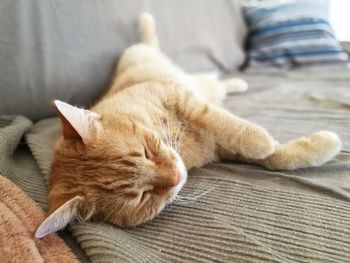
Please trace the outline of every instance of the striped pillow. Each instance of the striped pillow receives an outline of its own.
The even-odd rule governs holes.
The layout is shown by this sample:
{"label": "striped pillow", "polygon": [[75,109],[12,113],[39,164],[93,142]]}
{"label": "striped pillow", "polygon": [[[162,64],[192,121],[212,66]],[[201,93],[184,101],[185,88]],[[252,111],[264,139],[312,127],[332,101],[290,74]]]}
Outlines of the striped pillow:
{"label": "striped pillow", "polygon": [[245,15],[250,31],[248,41],[248,69],[255,71],[288,70],[294,67],[315,65],[324,66],[328,65],[348,66],[348,56],[344,51],[340,44],[335,37],[328,18],[329,6],[327,0],[298,0],[268,1],[256,2],[245,5],[244,10]]}

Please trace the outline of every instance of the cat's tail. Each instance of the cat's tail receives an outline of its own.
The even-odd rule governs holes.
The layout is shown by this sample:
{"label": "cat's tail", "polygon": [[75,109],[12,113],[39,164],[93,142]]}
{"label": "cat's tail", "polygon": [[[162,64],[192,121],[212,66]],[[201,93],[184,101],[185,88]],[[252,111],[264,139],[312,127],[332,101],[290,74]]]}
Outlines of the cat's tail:
{"label": "cat's tail", "polygon": [[145,12],[140,15],[139,22],[139,30],[142,42],[146,43],[147,44],[156,48],[159,48],[159,42],[158,37],[156,31],[155,21],[153,16],[149,13]]}

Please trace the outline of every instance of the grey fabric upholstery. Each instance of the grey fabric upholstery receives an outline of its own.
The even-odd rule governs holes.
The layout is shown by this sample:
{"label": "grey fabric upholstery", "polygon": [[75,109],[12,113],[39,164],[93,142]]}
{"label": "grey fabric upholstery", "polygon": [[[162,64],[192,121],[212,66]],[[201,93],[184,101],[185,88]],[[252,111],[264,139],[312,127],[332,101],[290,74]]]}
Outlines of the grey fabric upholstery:
{"label": "grey fabric upholstery", "polygon": [[1,0],[0,8],[0,114],[20,114],[35,120],[55,114],[49,104],[51,99],[60,99],[77,105],[88,106],[99,96],[108,85],[117,59],[125,48],[138,41],[136,19],[142,11],[150,11],[156,18],[162,49],[177,63],[186,70],[195,71],[220,70],[235,71],[244,60],[243,46],[246,30],[240,11],[239,0],[224,0],[220,1],[206,0],[187,0],[167,1],[145,0],[130,1],[124,0],[106,0],[102,1],[88,0],[62,1],[54,0]]}
{"label": "grey fabric upholstery", "polygon": [[344,42],[341,42],[342,45],[346,53],[347,52],[350,56],[350,42],[348,41]]}

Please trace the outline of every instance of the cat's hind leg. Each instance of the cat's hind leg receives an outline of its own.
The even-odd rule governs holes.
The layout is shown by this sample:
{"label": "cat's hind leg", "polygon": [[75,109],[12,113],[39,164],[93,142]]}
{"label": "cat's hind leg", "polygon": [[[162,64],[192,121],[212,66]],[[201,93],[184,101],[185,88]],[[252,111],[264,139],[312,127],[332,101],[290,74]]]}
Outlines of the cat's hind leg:
{"label": "cat's hind leg", "polygon": [[247,91],[248,87],[248,83],[244,80],[239,78],[229,78],[231,79],[222,80],[221,82],[222,84],[225,88],[227,93],[231,92],[236,93],[241,93]]}
{"label": "cat's hind leg", "polygon": [[221,107],[224,100],[228,93],[232,92],[237,93],[245,92],[248,88],[247,82],[241,79],[237,78],[233,78],[225,80],[219,80],[217,74],[197,74],[192,76],[197,84],[197,89],[196,93],[200,94],[200,97],[204,99],[207,102],[216,106]]}
{"label": "cat's hind leg", "polygon": [[152,15],[148,13],[145,12],[140,15],[139,22],[139,31],[142,42],[151,46],[155,48],[159,48],[159,40],[156,32],[156,28],[155,21]]}
{"label": "cat's hind leg", "polygon": [[143,65],[156,64],[154,63],[161,65],[165,63],[166,65],[170,63],[168,59],[159,52],[159,41],[156,30],[156,26],[155,21],[152,15],[148,13],[142,13],[139,18],[139,32],[141,40],[141,43],[133,45],[125,50],[118,64],[117,75],[121,74],[131,67]]}
{"label": "cat's hind leg", "polygon": [[139,83],[156,77],[158,75],[159,71],[167,68],[172,65],[169,59],[160,52],[158,37],[156,33],[156,27],[154,19],[152,15],[148,13],[142,13],[139,19],[139,27],[141,42],[130,47],[125,50],[119,60],[117,68],[110,88],[105,95],[105,98],[135,83]]}

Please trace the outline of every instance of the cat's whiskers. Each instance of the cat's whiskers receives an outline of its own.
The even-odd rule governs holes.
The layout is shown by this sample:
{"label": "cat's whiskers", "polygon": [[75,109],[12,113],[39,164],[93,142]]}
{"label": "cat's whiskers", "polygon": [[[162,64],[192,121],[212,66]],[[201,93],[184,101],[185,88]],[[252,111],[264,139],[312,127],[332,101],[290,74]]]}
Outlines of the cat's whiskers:
{"label": "cat's whiskers", "polygon": [[[171,147],[171,139],[169,126],[168,122],[165,122],[165,123],[160,120],[162,132],[164,132],[165,137],[165,141],[163,141],[164,143],[167,147]],[[167,114],[167,120],[168,118],[168,112]]]}
{"label": "cat's whiskers", "polygon": [[187,127],[187,125],[183,125],[183,123],[180,123],[178,127],[179,134],[177,133],[176,135],[175,148],[174,150],[179,154],[180,154],[182,143],[182,139],[185,132],[185,130]]}
{"label": "cat's whiskers", "polygon": [[116,204],[112,199],[107,205],[106,210],[110,211],[104,218],[102,221],[104,223],[108,221],[110,222],[114,220],[111,216],[114,215],[114,216],[118,214],[118,210],[123,210],[125,207],[126,203],[125,203],[121,206],[116,206]]}
{"label": "cat's whiskers", "polygon": [[[162,136],[163,142],[167,147],[169,147],[173,148],[171,137],[171,130],[170,128],[171,124],[169,124],[169,121],[166,121],[165,123],[161,120],[160,115],[157,115],[157,119],[159,123],[161,130],[161,135],[164,135]],[[168,113],[166,119],[168,120],[170,119]]]}
{"label": "cat's whiskers", "polygon": [[172,121],[170,117],[169,119],[169,114],[167,111],[167,117],[168,121],[167,123],[168,133],[170,145],[171,148],[173,148],[172,132]]}
{"label": "cat's whiskers", "polygon": [[161,119],[160,115],[155,115],[156,122],[155,124],[160,127],[160,135],[164,143],[167,145],[167,139],[166,135],[164,139],[163,137],[163,133],[161,132],[163,132],[165,127],[164,126],[163,121]]}
{"label": "cat's whiskers", "polygon": [[194,202],[199,198],[214,190],[217,187],[213,185],[214,186],[212,186],[206,190],[201,192],[202,193],[197,194],[195,193],[191,195],[185,196],[181,196],[179,195],[175,196],[174,201],[173,199],[173,204],[189,204]]}
{"label": "cat's whiskers", "polygon": [[112,206],[112,203],[108,203],[110,204],[107,204],[106,209],[107,207],[106,211],[108,208],[108,211],[111,211],[105,216],[104,217],[102,220],[102,223],[105,223],[112,214],[114,210]]}
{"label": "cat's whiskers", "polygon": [[178,154],[178,143],[179,133],[181,128],[181,124],[177,126],[176,132],[174,138],[174,149]]}
{"label": "cat's whiskers", "polygon": [[114,201],[112,201],[107,205],[107,209],[105,209],[110,211],[105,217],[102,222],[104,223],[108,220],[111,221],[109,220],[111,216],[116,214],[116,213],[119,208],[116,206]]}
{"label": "cat's whiskers", "polygon": [[162,134],[162,138],[165,145],[173,149],[178,153],[179,148],[180,140],[183,134],[182,128],[183,128],[181,124],[177,126],[175,134],[174,133],[174,125],[173,121],[170,117],[168,111],[167,113],[166,120],[167,120],[165,123],[162,121],[160,115],[156,116],[158,122],[161,129]]}

